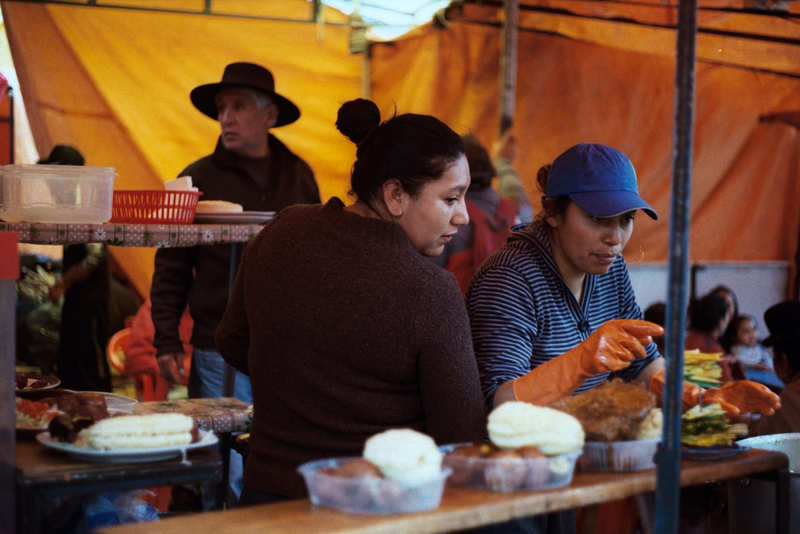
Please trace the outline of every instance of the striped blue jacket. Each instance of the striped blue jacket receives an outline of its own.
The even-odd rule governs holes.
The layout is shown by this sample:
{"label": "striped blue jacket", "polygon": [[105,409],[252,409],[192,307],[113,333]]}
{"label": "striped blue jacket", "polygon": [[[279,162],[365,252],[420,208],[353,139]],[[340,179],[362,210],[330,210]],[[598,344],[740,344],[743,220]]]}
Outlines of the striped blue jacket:
{"label": "striped blue jacket", "polygon": [[[490,409],[496,388],[509,380],[518,378],[537,366],[575,347],[606,321],[623,318],[643,318],[636,301],[624,259],[620,255],[604,275],[586,275],[581,302],[577,301],[564,282],[552,257],[547,231],[541,223],[534,223],[525,229],[513,233],[505,245],[484,263],[473,279],[467,295],[467,305],[484,397]],[[635,378],[644,367],[659,355],[654,342],[647,346],[647,358],[634,361],[627,369],[613,374],[627,380]],[[609,378],[612,373],[603,373],[586,380],[575,393],[591,390]]]}

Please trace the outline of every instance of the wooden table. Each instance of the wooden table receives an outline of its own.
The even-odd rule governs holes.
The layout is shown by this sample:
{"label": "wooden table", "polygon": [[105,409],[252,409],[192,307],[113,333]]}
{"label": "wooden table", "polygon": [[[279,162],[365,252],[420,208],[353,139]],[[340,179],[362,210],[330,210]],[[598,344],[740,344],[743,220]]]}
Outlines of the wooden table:
{"label": "wooden table", "polygon": [[[231,249],[229,271],[229,296],[238,265],[239,247],[247,242],[261,231],[263,224],[187,224],[183,225],[163,224],[139,224],[109,223],[101,224],[4,222],[0,221],[0,232],[16,232],[20,243],[47,244],[69,244],[98,242],[114,246],[166,248],[230,244]],[[229,459],[231,440],[229,435],[224,434],[220,436],[224,465],[221,487],[227,489],[229,474]],[[234,377],[233,370],[227,363],[223,387],[223,396],[233,397]],[[6,301],[13,301],[12,292],[0,293]],[[7,412],[4,417],[12,421],[14,416]],[[8,305],[3,301],[0,305]],[[227,491],[221,491],[227,496]]]}
{"label": "wooden table", "polygon": [[[351,515],[327,508],[315,507],[306,499],[167,519],[159,522],[126,525],[96,531],[112,534],[185,534],[189,532],[206,532],[243,534],[269,532],[336,532],[359,533],[438,532],[462,529],[613,500],[653,491],[656,486],[655,469],[633,473],[577,473],[569,486],[560,489],[502,494],[465,488],[447,488],[439,508],[428,512],[404,515],[386,516]],[[751,449],[732,459],[713,462],[682,462],[681,485],[686,486],[739,478],[761,473],[771,473],[779,483],[779,514],[786,513],[788,491],[787,458],[783,453]]]}
{"label": "wooden table", "polygon": [[174,400],[139,402],[133,408],[133,414],[180,413],[192,417],[199,428],[206,430],[213,430],[222,440],[222,435],[237,432],[246,432],[248,425],[248,421],[252,413],[252,404],[246,403],[233,397],[181,399]]}
{"label": "wooden table", "polygon": [[180,458],[155,462],[135,463],[102,463],[77,460],[59,451],[51,450],[32,440],[17,440],[16,445],[15,472],[18,510],[17,517],[17,531],[35,534],[43,531],[42,506],[44,498],[94,494],[109,491],[119,491],[175,484],[218,483],[222,478],[222,460],[218,449],[214,447],[189,451],[185,464]]}

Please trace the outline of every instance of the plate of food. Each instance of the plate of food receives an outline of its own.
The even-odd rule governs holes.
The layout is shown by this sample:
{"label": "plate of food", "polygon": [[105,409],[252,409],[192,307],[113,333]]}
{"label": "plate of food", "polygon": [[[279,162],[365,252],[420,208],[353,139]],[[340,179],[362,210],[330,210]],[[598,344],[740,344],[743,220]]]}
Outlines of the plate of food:
{"label": "plate of food", "polygon": [[35,372],[23,372],[17,371],[15,374],[15,393],[27,393],[53,389],[58,387],[61,382],[59,378],[53,375],[43,374]]}
{"label": "plate of food", "polygon": [[683,414],[681,420],[682,459],[697,461],[714,461],[729,458],[737,455],[748,448],[734,443],[735,438],[747,435],[748,431],[747,425],[742,423],[730,424],[727,419],[725,412],[717,402],[705,406],[697,405]]}
{"label": "plate of food", "polygon": [[54,425],[50,425],[50,431],[36,435],[36,440],[44,446],[65,453],[79,460],[98,462],[125,463],[154,462],[182,456],[188,451],[212,446],[218,444],[218,439],[212,431],[199,430],[190,417],[179,414],[155,414],[139,416],[128,415],[106,418],[82,429],[76,433],[62,434]]}
{"label": "plate of food", "polygon": [[50,404],[17,397],[15,401],[16,431],[17,438],[27,439],[31,439],[37,434],[41,432],[47,431],[50,421],[63,412]]}

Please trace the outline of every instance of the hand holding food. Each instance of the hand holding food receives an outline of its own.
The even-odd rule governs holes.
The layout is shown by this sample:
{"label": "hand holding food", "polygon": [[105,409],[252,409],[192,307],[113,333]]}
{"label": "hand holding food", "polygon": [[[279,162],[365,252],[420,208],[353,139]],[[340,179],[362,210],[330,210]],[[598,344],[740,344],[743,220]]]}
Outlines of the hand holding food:
{"label": "hand holding food", "polygon": [[781,406],[779,396],[772,392],[765,385],[748,380],[739,380],[725,383],[719,388],[706,390],[702,399],[703,404],[719,403],[724,410],[730,415],[737,416],[742,413],[759,413],[763,415],[773,415]]}
{"label": "hand holding food", "polygon": [[652,336],[663,335],[663,328],[657,324],[642,320],[628,319],[619,319],[606,322],[596,330],[583,342],[569,351],[539,366],[513,382],[513,389],[516,399],[540,405],[548,405],[574,391],[588,378],[600,373],[625,369],[634,359],[646,357],[645,346],[652,342]]}

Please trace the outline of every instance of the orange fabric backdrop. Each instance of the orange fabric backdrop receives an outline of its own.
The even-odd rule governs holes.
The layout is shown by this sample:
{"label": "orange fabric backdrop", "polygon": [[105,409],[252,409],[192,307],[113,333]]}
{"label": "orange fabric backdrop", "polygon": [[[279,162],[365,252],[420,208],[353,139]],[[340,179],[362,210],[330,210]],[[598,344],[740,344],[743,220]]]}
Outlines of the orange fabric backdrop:
{"label": "orange fabric backdrop", "polygon": [[[638,171],[641,193],[661,214],[658,223],[641,216],[625,256],[632,261],[666,261],[670,211],[675,62],[665,54],[625,50],[619,42],[612,46],[522,30],[519,34],[518,80],[514,131],[519,139],[516,166],[535,206],[540,204],[535,178],[538,168],[575,143],[587,141],[606,143],[628,153]],[[800,79],[699,62],[696,74],[695,134],[691,208],[690,250],[693,261],[741,261],[794,260],[800,216],[800,142],[796,128],[783,123],[758,123],[759,115],[800,108]],[[374,47],[371,66],[373,95],[385,115],[394,109],[436,114],[460,132],[472,131],[488,146],[497,139],[501,29],[467,22],[453,22],[445,31],[428,27],[403,40]]]}
{"label": "orange fabric backdrop", "polygon": [[[45,154],[55,142],[72,142],[83,150],[89,164],[115,166],[119,173],[116,188],[153,188],[213,148],[219,126],[192,108],[187,95],[193,86],[218,79],[226,62],[246,59],[267,65],[274,72],[278,91],[291,97],[304,112],[299,122],[274,132],[314,167],[324,198],[345,194],[355,148],[333,128],[337,106],[360,93],[361,57],[347,54],[347,27],[282,21],[310,16],[311,4],[302,0],[278,2],[214,1],[212,7],[235,16],[229,17],[66,5],[1,2],[38,149]],[[656,26],[675,23],[675,8],[653,0],[635,5],[610,2],[525,0],[521,3],[571,9],[577,16],[521,10],[515,130],[520,144],[516,165],[536,206],[539,195],[534,183],[537,168],[580,140],[608,143],[628,153],[638,170],[642,193],[662,215],[658,223],[641,216],[626,255],[633,261],[667,260],[674,97],[674,30]],[[792,260],[797,246],[797,224],[800,219],[800,145],[796,127],[783,122],[758,122],[761,115],[800,110],[800,55],[791,40],[800,38],[794,22],[758,14],[700,11],[700,29],[764,33],[774,38],[763,40],[704,32],[698,35],[692,209],[691,257],[695,261],[753,261]],[[461,132],[472,131],[488,145],[497,137],[501,29],[468,21],[502,21],[502,9],[465,5],[458,20],[441,30],[426,26],[400,41],[373,46],[371,65],[372,94],[384,114],[413,111],[435,114]],[[146,292],[152,270],[152,250],[113,249],[140,289]],[[114,4],[203,11],[203,0],[112,0]],[[739,8],[741,0],[704,0],[701,4]],[[646,24],[592,19],[611,15],[635,19]],[[324,19],[339,24],[346,18],[327,8]],[[275,16],[275,20],[255,20],[247,15]],[[767,69],[792,75],[769,74]]]}
{"label": "orange fabric backdrop", "polygon": [[[360,96],[361,58],[347,53],[347,27],[306,23],[66,5],[40,5],[3,1],[3,13],[16,66],[24,92],[37,147],[45,155],[55,143],[74,143],[84,154],[89,165],[115,166],[118,174],[115,189],[161,188],[161,182],[175,177],[188,163],[213,151],[220,125],[197,111],[189,101],[189,91],[199,84],[218,81],[227,62],[247,60],[267,66],[274,73],[277,91],[291,98],[303,112],[298,122],[273,132],[313,167],[324,198],[346,194],[354,151],[352,144],[335,130],[336,111],[342,102]],[[113,247],[112,252],[143,293],[149,292],[154,250]],[[221,4],[228,12],[310,19],[311,5],[301,0],[290,0],[275,6],[267,3],[253,12],[254,2],[231,1]],[[201,10],[203,1],[191,0],[177,2],[150,0],[146,6]],[[326,19],[343,22],[343,16],[327,9]],[[117,0],[117,4],[144,5],[140,2]]]}

